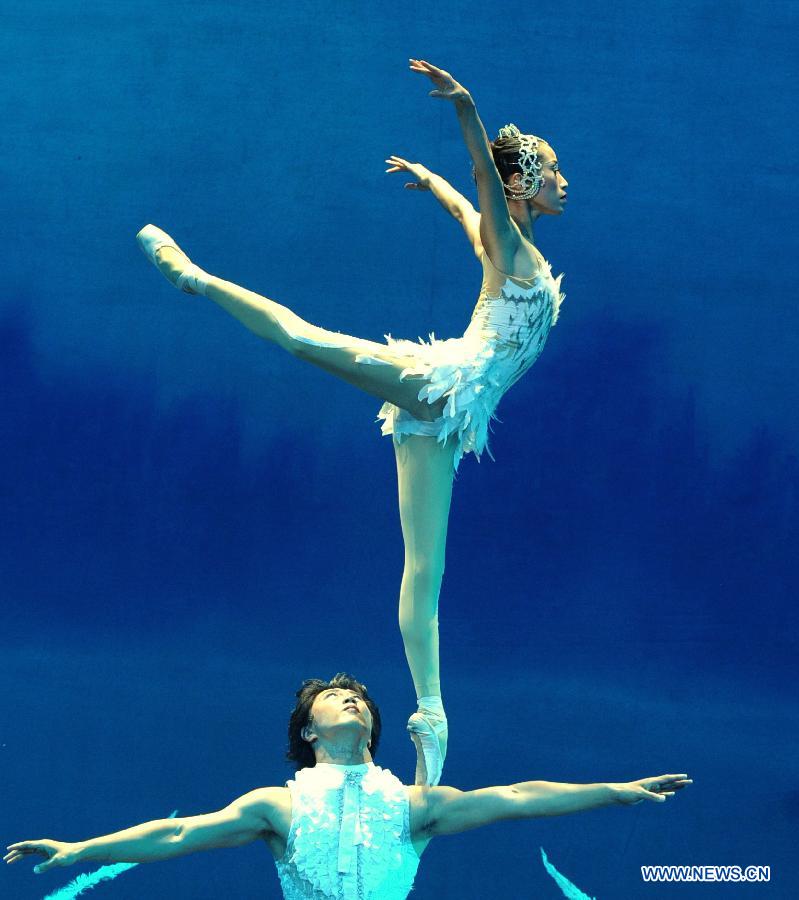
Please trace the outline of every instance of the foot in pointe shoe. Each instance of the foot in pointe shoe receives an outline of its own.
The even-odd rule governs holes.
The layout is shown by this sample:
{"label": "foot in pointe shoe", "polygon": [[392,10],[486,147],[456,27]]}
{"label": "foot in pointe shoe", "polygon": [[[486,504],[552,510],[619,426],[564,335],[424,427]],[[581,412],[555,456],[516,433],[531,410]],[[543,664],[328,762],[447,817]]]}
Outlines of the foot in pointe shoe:
{"label": "foot in pointe shoe", "polygon": [[422,708],[421,708],[408,719],[407,729],[416,747],[417,755],[417,762],[415,784],[434,786],[440,782],[447,750],[448,732],[448,725],[446,717]]}
{"label": "foot in pointe shoe", "polygon": [[168,234],[150,223],[140,230],[136,237],[142,250],[148,258],[170,282],[184,292],[192,294],[199,292],[192,288],[197,286],[192,277],[203,271],[193,264],[187,256]]}

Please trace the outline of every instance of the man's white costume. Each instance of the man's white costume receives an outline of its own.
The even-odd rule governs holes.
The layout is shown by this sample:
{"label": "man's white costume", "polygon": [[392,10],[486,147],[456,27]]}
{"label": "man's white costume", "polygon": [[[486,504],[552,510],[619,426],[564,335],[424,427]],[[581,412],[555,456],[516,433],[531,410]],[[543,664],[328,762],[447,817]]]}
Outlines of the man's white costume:
{"label": "man's white costume", "polygon": [[357,765],[319,764],[299,770],[286,784],[291,789],[292,819],[284,856],[276,865],[285,900],[405,900],[412,887],[419,861],[410,836],[410,808],[408,788],[388,770],[369,762]]}

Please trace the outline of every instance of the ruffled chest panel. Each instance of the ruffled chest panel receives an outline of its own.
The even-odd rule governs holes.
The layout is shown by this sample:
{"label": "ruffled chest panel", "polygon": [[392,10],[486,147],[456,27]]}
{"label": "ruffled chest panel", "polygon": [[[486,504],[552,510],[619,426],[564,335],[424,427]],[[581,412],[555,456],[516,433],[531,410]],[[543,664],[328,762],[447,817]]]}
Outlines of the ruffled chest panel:
{"label": "ruffled chest panel", "polygon": [[286,900],[378,900],[405,900],[412,887],[419,860],[410,839],[408,790],[391,772],[371,764],[367,767],[336,767],[321,765],[300,770],[293,781],[288,781],[292,799],[292,821],[284,857],[275,863]]}

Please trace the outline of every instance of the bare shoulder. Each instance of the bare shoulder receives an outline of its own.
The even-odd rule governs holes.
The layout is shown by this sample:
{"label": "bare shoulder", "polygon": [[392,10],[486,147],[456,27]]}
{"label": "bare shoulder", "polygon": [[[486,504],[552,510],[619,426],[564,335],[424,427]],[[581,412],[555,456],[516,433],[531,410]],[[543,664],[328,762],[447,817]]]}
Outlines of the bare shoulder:
{"label": "bare shoulder", "polygon": [[290,792],[287,786],[266,786],[254,789],[238,798],[236,804],[257,804],[259,803],[268,805],[279,804],[287,797],[290,797]]}
{"label": "bare shoulder", "polygon": [[291,822],[291,795],[288,787],[269,786],[257,789],[247,796],[254,795],[253,799],[261,808],[262,813],[267,822],[270,831],[285,838],[288,834]]}
{"label": "bare shoulder", "polygon": [[288,787],[274,787],[258,788],[239,800],[249,800],[257,809],[257,814],[264,824],[263,831],[260,835],[276,860],[281,859],[285,854],[288,836],[290,831],[292,812],[291,795]]}

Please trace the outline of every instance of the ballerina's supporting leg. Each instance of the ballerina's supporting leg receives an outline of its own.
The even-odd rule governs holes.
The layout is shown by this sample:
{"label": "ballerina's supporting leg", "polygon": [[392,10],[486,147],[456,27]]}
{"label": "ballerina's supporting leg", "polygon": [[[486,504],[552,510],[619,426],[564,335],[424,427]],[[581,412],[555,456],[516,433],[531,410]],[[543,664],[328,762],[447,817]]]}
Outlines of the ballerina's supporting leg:
{"label": "ballerina's supporting leg", "polygon": [[441,699],[438,604],[445,564],[445,552],[453,476],[453,461],[456,445],[454,435],[443,447],[434,437],[408,434],[401,443],[394,442],[397,466],[400,516],[405,549],[404,568],[400,592],[399,621],[407,659],[419,703],[419,712],[410,718],[409,730],[417,748],[418,760],[415,783],[437,784],[440,779],[447,745],[447,727]]}

